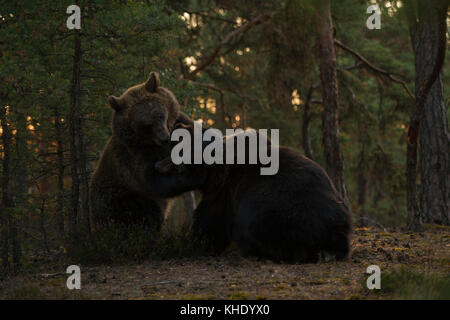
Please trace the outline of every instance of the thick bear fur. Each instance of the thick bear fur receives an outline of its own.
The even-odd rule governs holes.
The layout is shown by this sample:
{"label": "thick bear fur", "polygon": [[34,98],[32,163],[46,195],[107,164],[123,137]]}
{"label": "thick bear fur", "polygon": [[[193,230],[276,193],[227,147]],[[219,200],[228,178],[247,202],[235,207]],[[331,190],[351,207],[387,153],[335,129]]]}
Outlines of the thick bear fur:
{"label": "thick bear fur", "polygon": [[90,197],[91,215],[95,226],[100,226],[110,222],[118,222],[127,225],[138,224],[158,230],[160,229],[168,203],[167,197],[171,196],[172,186],[168,192],[166,186],[183,185],[179,178],[168,175],[161,176],[154,168],[156,162],[170,155],[169,135],[172,128],[177,121],[189,123],[190,119],[180,112],[180,107],[174,95],[167,89],[160,86],[158,73],[152,72],[146,82],[132,87],[127,90],[119,97],[110,96],[108,100],[113,109],[112,124],[112,134],[103,152],[91,179],[90,190]]}
{"label": "thick bear fur", "polygon": [[214,164],[167,166],[167,159],[157,163],[158,171],[178,171],[180,175],[186,174],[196,179],[196,188],[202,192],[202,200],[194,212],[193,234],[195,239],[207,239],[218,252],[224,251],[233,240],[237,243],[243,254],[287,262],[316,262],[323,253],[331,254],[338,260],[345,259],[349,253],[349,238],[351,231],[351,221],[349,210],[326,173],[318,164],[287,147],[279,146],[279,171],[274,175],[260,175],[260,165],[246,165]]}

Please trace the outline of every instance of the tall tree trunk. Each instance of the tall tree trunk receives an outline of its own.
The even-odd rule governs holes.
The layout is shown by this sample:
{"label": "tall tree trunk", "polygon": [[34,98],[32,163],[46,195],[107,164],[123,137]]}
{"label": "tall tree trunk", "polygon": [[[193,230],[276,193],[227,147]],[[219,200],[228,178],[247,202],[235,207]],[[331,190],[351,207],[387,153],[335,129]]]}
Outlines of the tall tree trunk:
{"label": "tall tree trunk", "polygon": [[56,208],[57,222],[59,237],[62,238],[64,237],[64,148],[63,135],[61,123],[61,116],[59,112],[58,107],[54,107],[54,118],[55,134],[57,146],[57,165],[58,169],[57,174],[57,191]]}
{"label": "tall tree trunk", "polygon": [[320,75],[322,90],[322,96],[324,109],[322,117],[323,125],[323,141],[327,172],[330,176],[336,188],[341,195],[344,201],[348,203],[346,188],[344,180],[343,167],[343,159],[340,147],[339,136],[338,111],[338,84],[336,62],[336,53],[334,45],[330,0],[318,0],[317,15],[317,37],[319,49],[320,71]]}
{"label": "tall tree trunk", "polygon": [[71,198],[71,205],[69,217],[69,231],[71,236],[74,237],[77,232],[77,226],[79,206],[80,184],[80,166],[81,132],[81,64],[82,58],[80,30],[75,30],[74,47],[73,73],[71,87],[71,99],[69,124],[70,132],[70,148],[71,170],[72,183]]}
{"label": "tall tree trunk", "polygon": [[20,262],[22,253],[18,230],[19,224],[23,225],[28,222],[28,214],[27,210],[28,198],[28,181],[29,177],[28,166],[28,161],[27,140],[28,136],[27,127],[27,122],[25,113],[21,111],[16,111],[17,119],[17,133],[15,137],[16,154],[16,158],[13,175],[14,179],[14,197],[13,202],[14,206],[21,207],[20,217],[12,217],[10,226],[11,230],[12,253],[14,268],[14,272],[17,273],[20,268]]}
{"label": "tall tree trunk", "polygon": [[[423,114],[420,120],[420,176],[421,180],[420,205],[421,214],[425,223],[434,223],[446,225],[450,225],[450,138],[448,127],[445,102],[443,95],[442,70],[431,88],[425,103]],[[431,70],[436,62],[432,58],[437,56],[439,44],[439,23],[444,23],[444,16],[439,17],[436,11],[429,21],[424,21],[416,42],[416,75],[416,89],[424,81],[428,70]]]}
{"label": "tall tree trunk", "polygon": [[[413,49],[415,56],[416,79],[415,102],[413,114],[410,123],[408,134],[407,157],[407,201],[409,224],[409,228],[413,230],[420,230],[423,223],[434,223],[450,225],[450,137],[448,128],[445,103],[443,98],[442,67],[444,62],[446,47],[446,23],[448,2],[444,0],[434,0],[426,3],[420,1],[408,3],[406,7]],[[420,203],[417,194],[417,154],[418,136],[420,140],[420,160],[421,182]]]}
{"label": "tall tree trunk", "polygon": [[29,224],[28,199],[29,178],[30,178],[28,165],[30,160],[27,146],[27,142],[29,138],[26,116],[25,112],[16,112],[17,116],[16,150],[17,158],[14,175],[15,179],[15,205],[20,206],[25,209],[21,213],[21,222],[26,228]]}
{"label": "tall tree trunk", "polygon": [[7,122],[6,111],[6,106],[0,105],[0,117],[2,132],[3,156],[3,165],[1,185],[2,189],[2,201],[0,206],[1,212],[1,228],[2,233],[1,237],[2,241],[1,255],[2,259],[2,273],[8,273],[10,268],[9,261],[9,247],[10,227],[11,223],[10,222],[11,218],[9,210],[11,206],[11,197],[9,192],[10,188],[10,165],[11,143],[11,134]]}

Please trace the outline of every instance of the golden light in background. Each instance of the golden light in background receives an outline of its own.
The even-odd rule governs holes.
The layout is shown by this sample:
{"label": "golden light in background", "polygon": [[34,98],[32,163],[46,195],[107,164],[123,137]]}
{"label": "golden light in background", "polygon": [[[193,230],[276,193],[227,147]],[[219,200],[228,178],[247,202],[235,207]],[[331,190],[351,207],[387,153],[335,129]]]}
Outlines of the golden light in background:
{"label": "golden light in background", "polygon": [[206,102],[206,107],[209,112],[214,113],[215,113],[216,109],[216,100],[211,98],[208,98]]}
{"label": "golden light in background", "polygon": [[[9,112],[9,105],[6,105],[5,108],[5,110],[6,116]],[[3,133],[3,129],[0,125],[0,135],[4,134]]]}
{"label": "golden light in background", "polygon": [[192,17],[189,13],[185,12],[181,15],[179,15],[180,19],[183,20],[186,24],[187,28],[190,29],[196,28],[196,27],[201,25],[202,23],[198,20],[196,15],[192,15]]}
{"label": "golden light in background", "polygon": [[197,97],[196,100],[198,101],[199,105],[200,108],[202,109],[206,108],[208,111],[209,112],[215,114],[216,112],[216,100],[212,98],[207,98]]}
{"label": "golden light in background", "polygon": [[[403,5],[401,1],[393,2],[395,1],[389,1],[385,3],[385,7],[388,8],[388,15],[392,17],[398,10],[397,9],[402,7],[402,5]],[[376,2],[375,3],[376,5]],[[397,5],[394,5],[395,4]]]}
{"label": "golden light in background", "polygon": [[[297,89],[295,89],[291,94],[291,103],[293,106],[297,106],[297,110],[298,108],[298,107],[302,102],[301,98],[300,97]],[[296,110],[295,107],[294,110]]]}
{"label": "golden light in background", "polygon": [[205,99],[204,99],[201,97],[197,97],[196,100],[198,101],[199,105],[199,106],[202,110],[205,106]]}
{"label": "golden light in background", "polygon": [[196,58],[193,56],[189,56],[191,57],[185,57],[184,60],[185,64],[188,66],[190,71],[194,71],[196,68],[195,66],[197,62]]}

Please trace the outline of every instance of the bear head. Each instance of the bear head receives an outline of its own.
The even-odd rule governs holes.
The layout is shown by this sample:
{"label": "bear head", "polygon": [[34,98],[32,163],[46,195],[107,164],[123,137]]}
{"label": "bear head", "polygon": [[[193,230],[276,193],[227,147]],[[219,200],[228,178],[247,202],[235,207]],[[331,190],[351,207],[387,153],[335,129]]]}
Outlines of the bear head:
{"label": "bear head", "polygon": [[128,145],[157,145],[162,146],[169,143],[170,133],[180,112],[180,107],[178,102],[172,92],[165,88],[160,86],[159,75],[155,72],[151,72],[147,81],[141,84],[136,85],[126,90],[120,97],[110,96],[108,102],[114,110],[112,122],[113,136]]}

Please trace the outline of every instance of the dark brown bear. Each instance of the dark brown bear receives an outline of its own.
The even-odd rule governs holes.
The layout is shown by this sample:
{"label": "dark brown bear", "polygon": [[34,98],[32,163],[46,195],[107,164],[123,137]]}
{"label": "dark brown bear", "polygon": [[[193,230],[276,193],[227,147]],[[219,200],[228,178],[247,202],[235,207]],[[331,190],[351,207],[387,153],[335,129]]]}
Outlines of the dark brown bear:
{"label": "dark brown bear", "polygon": [[183,185],[178,179],[169,175],[161,176],[154,168],[155,163],[169,155],[169,134],[176,121],[191,121],[188,117],[180,113],[180,107],[174,95],[167,89],[160,86],[158,73],[152,72],[146,82],[132,87],[127,90],[119,97],[110,96],[108,102],[114,110],[112,120],[112,135],[108,142],[98,163],[91,180],[90,191],[91,211],[94,224],[98,226],[110,222],[120,222],[127,225],[139,224],[159,230],[163,221],[165,212],[168,206],[166,198],[172,195],[166,190],[165,186],[171,186],[171,192],[174,184]]}
{"label": "dark brown bear", "polygon": [[[207,239],[218,252],[222,251],[234,240],[244,254],[267,258],[277,261],[294,262],[317,262],[322,253],[332,254],[338,260],[346,258],[349,252],[349,237],[351,230],[351,219],[348,210],[327,174],[318,164],[289,148],[279,146],[279,171],[274,175],[260,175],[261,165],[217,165],[182,165],[177,168],[173,165],[168,165],[167,159],[157,163],[158,171],[178,171],[180,175],[188,175],[190,180],[194,177],[197,184],[196,188],[202,192],[202,200],[194,214],[193,234],[196,239]],[[188,128],[191,133],[193,128]]]}

